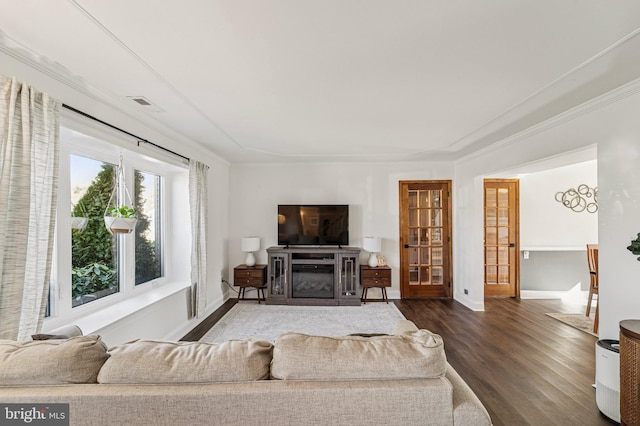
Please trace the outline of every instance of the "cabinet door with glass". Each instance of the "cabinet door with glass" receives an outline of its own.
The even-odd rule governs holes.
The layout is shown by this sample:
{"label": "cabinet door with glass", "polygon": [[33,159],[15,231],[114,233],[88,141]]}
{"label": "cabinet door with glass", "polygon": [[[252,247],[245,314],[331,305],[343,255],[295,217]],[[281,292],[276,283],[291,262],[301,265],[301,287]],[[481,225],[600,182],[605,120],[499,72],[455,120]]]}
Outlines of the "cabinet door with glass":
{"label": "cabinet door with glass", "polygon": [[338,282],[339,298],[343,301],[356,301],[358,305],[359,303],[359,250],[353,252],[341,254],[338,257],[338,262],[339,272],[337,275]]}
{"label": "cabinet door with glass", "polygon": [[267,303],[272,304],[286,304],[289,290],[289,257],[289,253],[281,252],[269,252],[268,261],[268,288]]}

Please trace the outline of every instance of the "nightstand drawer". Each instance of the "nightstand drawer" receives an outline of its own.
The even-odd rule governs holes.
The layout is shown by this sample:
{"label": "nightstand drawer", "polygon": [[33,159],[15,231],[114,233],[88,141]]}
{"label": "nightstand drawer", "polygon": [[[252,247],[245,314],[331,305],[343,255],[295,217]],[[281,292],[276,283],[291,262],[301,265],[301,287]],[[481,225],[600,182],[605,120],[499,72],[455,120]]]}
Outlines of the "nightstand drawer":
{"label": "nightstand drawer", "polygon": [[266,267],[258,266],[254,267],[236,267],[234,270],[234,286],[245,286],[249,287],[258,286],[264,286],[266,283]]}
{"label": "nightstand drawer", "polygon": [[381,279],[383,278],[390,279],[391,272],[390,269],[369,269],[361,268],[361,275],[362,279]]}
{"label": "nightstand drawer", "polygon": [[377,267],[373,268],[366,265],[361,265],[360,271],[361,287],[391,287],[391,270],[388,266],[381,267]]}
{"label": "nightstand drawer", "polygon": [[362,277],[361,280],[361,286],[363,287],[372,286],[377,287],[381,287],[385,286],[386,287],[391,286],[391,279],[389,278],[378,278]]}

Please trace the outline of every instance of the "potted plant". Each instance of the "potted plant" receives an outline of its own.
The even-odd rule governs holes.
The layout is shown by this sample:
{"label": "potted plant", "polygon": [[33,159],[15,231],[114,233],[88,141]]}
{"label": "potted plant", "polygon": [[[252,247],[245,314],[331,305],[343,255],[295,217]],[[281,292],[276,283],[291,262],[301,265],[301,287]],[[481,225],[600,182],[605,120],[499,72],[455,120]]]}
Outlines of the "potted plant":
{"label": "potted plant", "polygon": [[113,234],[124,234],[131,233],[135,228],[137,220],[135,210],[127,205],[124,205],[119,207],[113,206],[108,207],[104,217],[105,225],[109,232]]}
{"label": "potted plant", "polygon": [[[627,247],[628,250],[632,252],[632,254],[637,256],[640,255],[640,234],[639,232],[636,239],[631,241],[631,245]],[[640,261],[640,257],[638,257],[637,261]]]}

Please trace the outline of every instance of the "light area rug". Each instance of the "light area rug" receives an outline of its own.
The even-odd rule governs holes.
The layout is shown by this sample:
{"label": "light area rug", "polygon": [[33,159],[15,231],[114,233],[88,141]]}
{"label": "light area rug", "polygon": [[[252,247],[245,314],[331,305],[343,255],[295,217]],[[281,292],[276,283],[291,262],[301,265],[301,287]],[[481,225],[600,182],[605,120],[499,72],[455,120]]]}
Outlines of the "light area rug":
{"label": "light area rug", "polygon": [[598,337],[598,334],[593,333],[594,317],[594,313],[592,312],[590,317],[588,317],[583,314],[561,313],[547,313],[547,315],[572,327],[585,332],[594,336]]}
{"label": "light area rug", "polygon": [[213,326],[199,341],[217,343],[232,339],[259,339],[273,342],[280,335],[287,332],[296,332],[313,335],[334,336],[341,336],[357,333],[376,333],[392,334],[397,320],[406,319],[393,303],[371,303],[359,306],[303,306],[271,305],[244,303],[238,303]]}

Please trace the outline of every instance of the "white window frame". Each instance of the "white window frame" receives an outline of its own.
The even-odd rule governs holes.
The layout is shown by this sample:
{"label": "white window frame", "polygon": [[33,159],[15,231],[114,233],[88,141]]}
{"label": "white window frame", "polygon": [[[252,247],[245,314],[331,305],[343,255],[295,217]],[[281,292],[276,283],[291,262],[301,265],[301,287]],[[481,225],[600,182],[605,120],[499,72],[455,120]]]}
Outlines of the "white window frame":
{"label": "white window frame", "polygon": [[[67,324],[79,324],[85,333],[95,331],[160,299],[189,285],[188,276],[174,276],[173,272],[175,263],[189,261],[188,250],[184,250],[185,242],[181,243],[182,247],[176,250],[168,250],[174,232],[168,232],[172,225],[178,227],[189,221],[189,210],[174,208],[173,203],[184,204],[184,199],[176,199],[176,182],[183,186],[188,182],[188,168],[183,162],[161,160],[143,152],[131,141],[92,126],[62,123],[61,140],[55,245],[50,290],[50,315],[45,319],[43,331]],[[71,285],[71,240],[69,207],[71,203],[70,175],[69,170],[71,153],[118,165],[122,153],[127,187],[131,193],[134,187],[134,169],[161,176],[163,181],[161,188],[161,233],[163,276],[135,286],[135,264],[132,257],[135,253],[135,239],[132,234],[121,236],[118,264],[121,273],[118,292],[72,308]],[[69,132],[78,132],[69,138]],[[176,217],[176,210],[182,217]]]}

